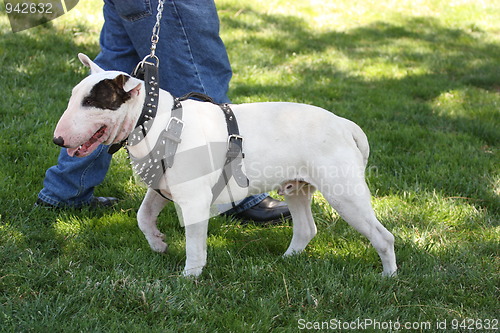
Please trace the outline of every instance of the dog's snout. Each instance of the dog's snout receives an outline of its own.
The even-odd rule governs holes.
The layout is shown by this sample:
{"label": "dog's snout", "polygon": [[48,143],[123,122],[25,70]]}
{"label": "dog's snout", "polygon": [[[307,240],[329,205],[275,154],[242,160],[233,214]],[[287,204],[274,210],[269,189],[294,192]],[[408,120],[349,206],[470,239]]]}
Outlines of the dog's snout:
{"label": "dog's snout", "polygon": [[64,139],[60,136],[58,137],[54,137],[53,140],[54,144],[55,144],[62,147],[64,146]]}

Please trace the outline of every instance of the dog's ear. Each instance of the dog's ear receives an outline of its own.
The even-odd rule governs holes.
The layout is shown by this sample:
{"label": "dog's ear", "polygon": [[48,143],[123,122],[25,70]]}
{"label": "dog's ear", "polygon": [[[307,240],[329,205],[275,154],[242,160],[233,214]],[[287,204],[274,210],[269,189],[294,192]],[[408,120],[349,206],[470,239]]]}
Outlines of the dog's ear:
{"label": "dog's ear", "polygon": [[139,95],[142,85],[142,81],[139,80],[135,78],[126,76],[129,78],[125,82],[123,86],[124,91],[126,91],[132,98],[138,95]]}
{"label": "dog's ear", "polygon": [[142,86],[142,82],[139,80],[124,74],[121,74],[116,77],[113,81],[115,85],[122,89],[130,95],[130,97],[134,97],[138,95]]}
{"label": "dog's ear", "polygon": [[124,87],[126,83],[130,78],[130,77],[123,74],[121,74],[114,78],[113,81],[118,87],[124,89],[125,91]]}
{"label": "dog's ear", "polygon": [[82,53],[80,53],[79,52],[78,57],[82,63],[82,64],[91,69],[91,74],[99,73],[105,71],[96,64],[86,55]]}

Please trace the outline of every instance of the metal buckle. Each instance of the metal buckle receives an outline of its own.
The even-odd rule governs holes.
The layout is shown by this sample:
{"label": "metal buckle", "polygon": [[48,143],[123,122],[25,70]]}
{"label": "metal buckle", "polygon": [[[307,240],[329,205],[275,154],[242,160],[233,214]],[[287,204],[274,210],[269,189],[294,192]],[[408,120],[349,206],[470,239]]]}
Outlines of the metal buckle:
{"label": "metal buckle", "polygon": [[228,136],[228,141],[227,139],[228,144],[231,142],[231,138],[232,139],[240,140],[243,144],[244,137],[241,136],[236,134],[232,134]]}
{"label": "metal buckle", "polygon": [[[177,143],[178,144],[182,141],[180,137],[181,135],[184,124],[184,122],[180,119],[176,117],[171,117],[166,127],[165,132],[166,137],[171,140]],[[171,126],[173,121],[181,128],[175,129],[173,129],[173,126]]]}
{"label": "metal buckle", "polygon": [[[243,147],[243,142],[244,138],[242,136],[234,134],[232,134],[228,136],[226,156],[230,158],[235,158],[239,157],[244,158]],[[239,143],[237,142],[235,141],[239,141]]]}
{"label": "metal buckle", "polygon": [[166,128],[167,131],[169,129],[172,122],[173,121],[174,121],[178,124],[182,125],[182,127],[184,126],[184,122],[180,119],[176,117],[171,117],[168,122]]}

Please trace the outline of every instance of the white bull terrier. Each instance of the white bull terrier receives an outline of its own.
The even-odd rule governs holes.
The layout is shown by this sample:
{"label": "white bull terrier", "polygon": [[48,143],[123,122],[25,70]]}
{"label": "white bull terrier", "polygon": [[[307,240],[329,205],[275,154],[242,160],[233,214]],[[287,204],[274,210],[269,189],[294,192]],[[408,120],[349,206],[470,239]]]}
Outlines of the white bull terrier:
{"label": "white bull terrier", "polygon": [[[371,205],[371,196],[364,177],[369,151],[368,141],[362,130],[354,123],[318,107],[295,103],[270,102],[231,105],[239,126],[240,133],[243,138],[244,169],[250,185],[240,192],[234,184],[232,194],[228,188],[215,200],[215,204],[243,198],[248,195],[277,190],[283,195],[290,210],[293,222],[293,236],[285,256],[301,252],[315,235],[317,231],[310,207],[313,192],[319,190],[330,204],[346,222],[368,238],[380,256],[383,266],[383,276],[393,276],[397,269],[394,248],[394,236],[377,220]],[[225,117],[218,105],[194,100],[187,100],[181,103],[184,111],[184,126],[175,161],[164,173],[157,190],[149,188],[138,212],[138,224],[153,251],[164,252],[168,247],[156,224],[158,215],[168,201],[164,197],[171,199],[178,205],[178,214],[186,229],[186,262],[183,275],[198,277],[206,263],[207,255],[207,232],[212,202],[211,190],[221,173],[221,164],[224,160],[224,152],[209,152],[210,158],[176,158],[184,153],[217,142],[227,142],[228,138]],[[138,121],[147,94],[144,82],[121,72],[102,70],[85,55],[79,54],[80,61],[92,72],[74,88],[67,108],[58,123],[54,133],[54,143],[67,148],[68,155],[84,157],[91,153],[100,144],[110,145],[127,139]],[[171,116],[174,99],[170,93],[160,90],[158,112],[151,129],[138,145],[126,144],[130,155],[142,157],[148,155]],[[220,161],[201,176],[184,176],[193,168],[202,169],[214,160]]]}

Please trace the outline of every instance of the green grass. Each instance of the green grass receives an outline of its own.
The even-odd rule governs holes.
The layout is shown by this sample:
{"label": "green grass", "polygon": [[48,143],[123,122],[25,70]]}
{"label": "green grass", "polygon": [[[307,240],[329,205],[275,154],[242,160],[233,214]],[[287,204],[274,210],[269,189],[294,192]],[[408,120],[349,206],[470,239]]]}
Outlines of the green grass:
{"label": "green grass", "polygon": [[[381,263],[373,247],[330,209],[320,195],[315,196],[313,208],[319,232],[303,254],[287,259],[280,258],[291,238],[291,225],[262,228],[242,225],[220,218],[211,219],[208,264],[200,279],[192,280],[180,277],[185,258],[183,233],[171,204],[160,216],[160,229],[166,233],[170,247],[167,255],[152,253],[136,224],[136,213],[145,190],[135,181],[123,151],[117,155],[106,180],[97,190],[97,194],[123,198],[115,210],[49,211],[32,208],[47,168],[56,162],[58,150],[51,142],[53,129],[66,104],[72,87],[87,74],[75,56],[79,52],[97,55],[101,2],[82,0],[72,12],[44,26],[12,34],[5,14],[0,15],[0,332],[26,331],[235,332],[297,331],[300,319],[311,322],[349,321],[370,319],[382,322],[437,322],[447,320],[448,331],[455,319],[498,319],[500,275],[500,160],[498,156],[500,117],[500,6],[497,1],[366,1],[218,1],[223,36],[234,70],[230,96],[234,103],[279,100],[315,104],[357,122],[366,132],[372,145],[368,176],[377,217],[395,235],[399,275],[391,280],[380,277]],[[457,332],[469,331],[459,326]]]}

